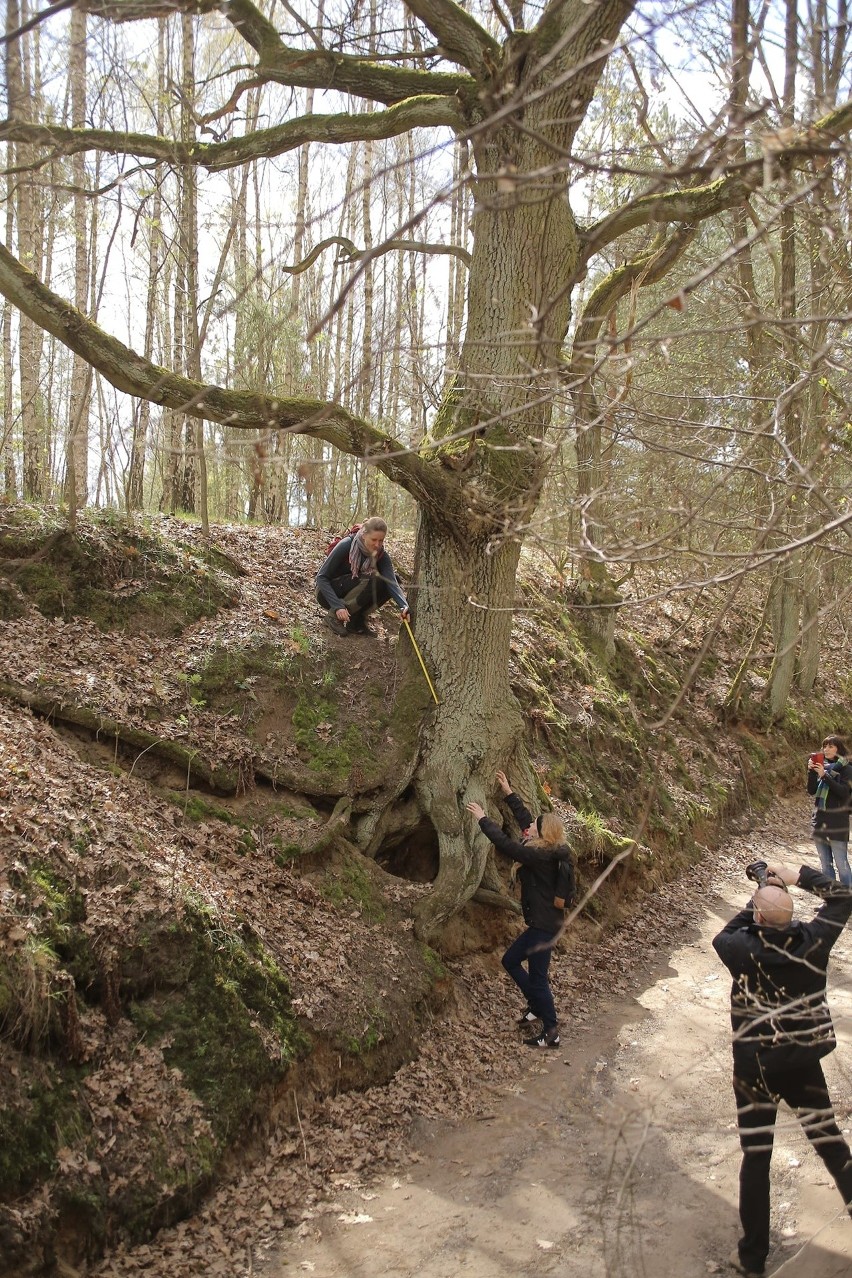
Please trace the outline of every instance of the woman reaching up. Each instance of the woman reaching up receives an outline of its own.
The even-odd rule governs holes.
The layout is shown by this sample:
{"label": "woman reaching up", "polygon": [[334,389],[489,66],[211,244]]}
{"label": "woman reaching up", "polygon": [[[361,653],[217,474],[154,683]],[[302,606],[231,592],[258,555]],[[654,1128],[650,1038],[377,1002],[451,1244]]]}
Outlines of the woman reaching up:
{"label": "woman reaching up", "polygon": [[541,1019],[542,1031],[524,1039],[525,1046],[541,1048],[558,1048],[560,1044],[559,1028],[548,973],[554,945],[563,928],[566,908],[572,903],[575,893],[574,863],[561,820],[554,813],[543,813],[534,819],[518,795],[514,793],[504,772],[498,771],[497,781],[517,823],[523,833],[520,841],[512,839],[488,816],[480,804],[471,801],[465,807],[478,821],[481,829],[500,854],[520,864],[521,903],[526,929],[506,951],[502,959],[504,967],[525,996],[527,1005],[518,1023],[527,1024]]}

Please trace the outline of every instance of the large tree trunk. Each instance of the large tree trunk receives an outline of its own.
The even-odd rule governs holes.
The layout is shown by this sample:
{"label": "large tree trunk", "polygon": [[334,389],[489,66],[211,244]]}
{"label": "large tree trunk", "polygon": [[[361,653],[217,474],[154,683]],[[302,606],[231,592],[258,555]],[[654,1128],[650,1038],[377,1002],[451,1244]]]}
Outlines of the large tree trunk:
{"label": "large tree trunk", "polygon": [[[417,636],[431,669],[437,673],[440,704],[424,725],[421,760],[415,779],[416,792],[439,837],[439,874],[419,913],[419,930],[429,936],[479,887],[490,846],[464,811],[466,799],[488,802],[494,794],[494,773],[498,767],[526,770],[520,709],[509,687],[508,658],[520,540],[540,494],[555,382],[570,311],[568,293],[553,294],[576,262],[577,238],[573,217],[560,181],[548,193],[542,179],[500,190],[494,176],[506,159],[499,136],[479,151],[477,163],[488,176],[477,182],[467,328],[457,384],[448,391],[433,435],[437,456],[452,469],[469,473],[470,522],[451,531],[428,507],[421,510],[415,578],[430,583],[417,600]],[[523,171],[535,172],[542,158],[531,145]]]}
{"label": "large tree trunk", "polygon": [[439,872],[430,895],[423,901],[417,924],[424,937],[433,933],[479,888],[490,844],[477,834],[476,823],[463,810],[470,798],[487,804],[493,796],[496,769],[513,767],[523,726],[520,708],[510,688],[506,661],[513,616],[514,584],[519,552],[518,542],[510,541],[490,552],[486,536],[476,537],[459,528],[453,535],[427,514],[420,517],[415,579],[436,584],[417,595],[417,638],[441,701],[425,719],[420,763],[414,781],[418,801],[437,831],[440,855]]}

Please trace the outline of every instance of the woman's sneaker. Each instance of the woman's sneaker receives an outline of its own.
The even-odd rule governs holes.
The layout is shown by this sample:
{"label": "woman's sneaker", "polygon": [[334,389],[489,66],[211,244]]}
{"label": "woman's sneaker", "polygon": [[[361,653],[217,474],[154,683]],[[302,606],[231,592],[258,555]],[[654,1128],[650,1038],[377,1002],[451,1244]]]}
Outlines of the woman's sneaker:
{"label": "woman's sneaker", "polygon": [[518,1019],[517,1024],[522,1027],[526,1027],[537,1020],[538,1018],[528,1005]]}
{"label": "woman's sneaker", "polygon": [[557,1027],[547,1031],[543,1031],[540,1035],[527,1038],[523,1040],[525,1046],[536,1048],[550,1048],[555,1049],[560,1046],[560,1037]]}

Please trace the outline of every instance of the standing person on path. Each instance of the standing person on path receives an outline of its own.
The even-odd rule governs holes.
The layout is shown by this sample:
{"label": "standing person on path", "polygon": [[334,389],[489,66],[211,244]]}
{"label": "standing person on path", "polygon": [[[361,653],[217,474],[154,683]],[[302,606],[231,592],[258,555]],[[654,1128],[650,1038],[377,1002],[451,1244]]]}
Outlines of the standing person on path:
{"label": "standing person on path", "polygon": [[[732,975],[733,1079],[742,1156],[739,1185],[739,1210],[743,1233],[730,1264],[742,1275],[763,1275],[769,1248],[770,1214],[770,1165],[777,1108],[782,1099],[795,1111],[810,1142],[834,1179],[846,1206],[852,1204],[852,1155],[837,1126],[820,1059],[837,1045],[826,997],[826,972],[830,953],[852,912],[852,892],[809,866],[797,870],[777,865],[766,867],[765,880],[748,903],[713,940],[713,947]],[[787,886],[798,886],[825,900],[811,922],[793,921],[793,903]]]}
{"label": "standing person on path", "polygon": [[381,518],[373,515],[357,531],[341,539],[332,549],[318,572],[315,583],[317,601],[325,610],[325,622],[333,632],[343,637],[353,634],[374,635],[366,619],[369,613],[380,607],[392,597],[404,622],[410,619],[409,605],[399,584],[389,553],[383,548],[388,524]]}
{"label": "standing person on path", "polygon": [[819,856],[822,873],[831,879],[838,878],[843,885],[852,887],[852,872],[848,860],[848,851],[850,816],[850,792],[852,788],[852,766],[848,763],[845,744],[839,736],[829,735],[823,740],[821,752],[808,758],[807,791],[815,797],[812,819],[813,839]]}
{"label": "standing person on path", "polygon": [[517,794],[513,792],[504,772],[498,771],[497,781],[517,823],[523,833],[522,841],[513,840],[493,821],[489,819],[481,805],[472,801],[465,806],[478,821],[483,832],[501,854],[520,864],[521,903],[526,929],[504,953],[501,963],[525,996],[527,1005],[518,1023],[527,1026],[539,1018],[542,1023],[542,1032],[524,1039],[525,1046],[541,1048],[558,1048],[560,1044],[558,1022],[548,975],[553,948],[564,923],[565,909],[573,900],[575,892],[574,864],[562,823],[554,813],[545,813],[534,819]]}

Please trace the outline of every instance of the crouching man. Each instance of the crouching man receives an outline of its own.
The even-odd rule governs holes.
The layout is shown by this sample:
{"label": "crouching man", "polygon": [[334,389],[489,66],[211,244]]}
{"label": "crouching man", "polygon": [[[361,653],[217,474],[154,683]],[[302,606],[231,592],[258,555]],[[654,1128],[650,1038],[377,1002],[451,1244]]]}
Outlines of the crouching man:
{"label": "crouching man", "polygon": [[[757,864],[759,886],[748,903],[715,938],[714,949],[733,976],[731,1003],[735,1097],[742,1155],[739,1202],[742,1236],[730,1264],[743,1275],[764,1275],[769,1246],[770,1198],[770,1164],[777,1107],[782,1099],[796,1114],[812,1146],[836,1182],[845,1205],[852,1203],[852,1155],[838,1128],[820,1060],[834,1049],[836,1041],[826,997],[826,971],[830,953],[852,912],[852,892],[809,866],[796,870],[784,866]],[[822,906],[809,922],[794,921],[790,886],[797,886],[824,899]]]}

